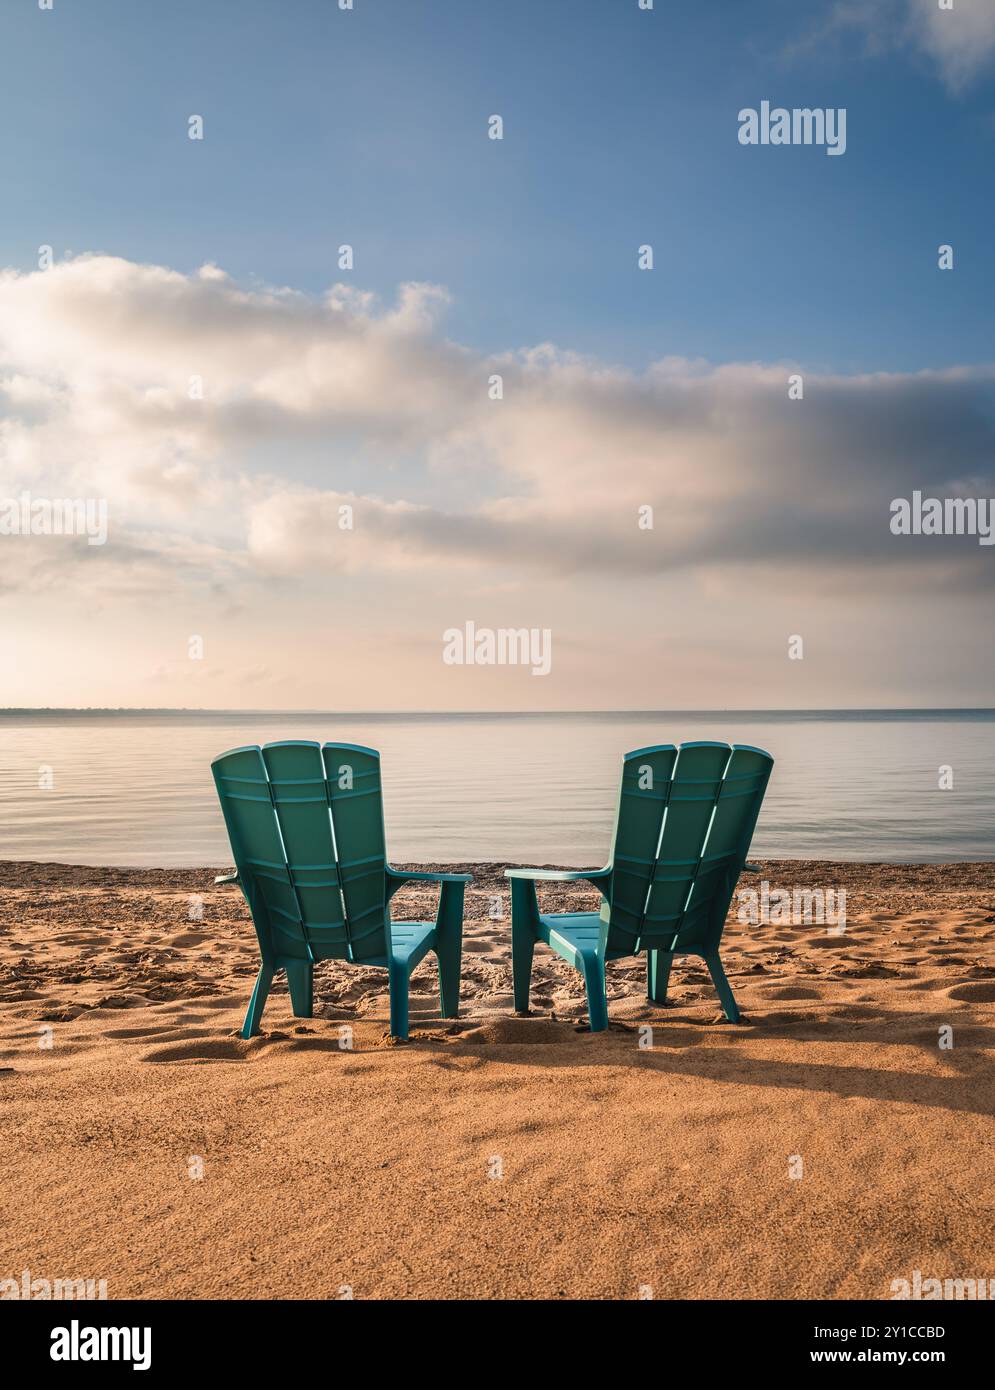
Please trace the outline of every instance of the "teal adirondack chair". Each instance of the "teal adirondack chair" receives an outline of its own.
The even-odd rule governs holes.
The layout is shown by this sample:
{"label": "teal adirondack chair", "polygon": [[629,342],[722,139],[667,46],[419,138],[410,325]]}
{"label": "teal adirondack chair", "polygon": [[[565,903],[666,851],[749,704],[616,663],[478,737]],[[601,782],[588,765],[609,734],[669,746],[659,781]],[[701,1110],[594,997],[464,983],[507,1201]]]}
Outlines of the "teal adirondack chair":
{"label": "teal adirondack chair", "polygon": [[[472,875],[397,871],[386,860],[379,752],[354,744],[287,741],[230,750],[211,762],[237,872],[217,877],[216,883],[237,882],[245,895],[256,929],[262,961],[241,1034],[246,1038],[256,1035],[275,971],[285,970],[295,1016],[312,1017],[314,962],[332,958],[388,969],[391,1035],[406,1039],[409,1029],[409,977],[429,950],[437,956],[442,1017],[458,1016],[464,890]],[[388,903],[402,884],[413,881],[441,883],[437,921],[392,923]]]}
{"label": "teal adirondack chair", "polygon": [[[511,882],[514,1003],[516,1011],[527,1013],[534,946],[543,941],[584,975],[591,1031],[602,1031],[608,1027],[605,962],[647,952],[648,999],[664,1004],[673,957],[691,954],[704,958],[728,1021],[737,1022],[740,1014],[719,957],[719,944],[732,895],[744,865],[774,760],[767,752],[749,746],[707,742],[641,748],[625,755],[612,851],[608,865],[602,869],[550,870],[521,868],[505,870]],[[541,914],[537,907],[536,882],[587,880],[605,897],[600,913]]]}

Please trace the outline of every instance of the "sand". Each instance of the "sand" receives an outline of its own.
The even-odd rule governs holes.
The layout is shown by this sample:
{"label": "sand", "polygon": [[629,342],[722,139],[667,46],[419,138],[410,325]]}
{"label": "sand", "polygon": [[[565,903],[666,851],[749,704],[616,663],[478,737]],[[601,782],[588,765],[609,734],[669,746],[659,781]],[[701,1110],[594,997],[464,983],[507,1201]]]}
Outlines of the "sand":
{"label": "sand", "polygon": [[[792,862],[762,866],[771,885],[847,888],[847,929],[841,937],[816,924],[748,926],[729,918],[722,954],[745,1019],[727,1025],[699,961],[675,966],[670,1007],[647,1004],[641,965],[609,966],[609,1033],[584,1032],[581,978],[539,946],[531,1018],[512,1017],[508,920],[488,916],[495,894],[509,910],[500,866],[467,866],[478,876],[467,897],[462,1018],[440,1022],[431,963],[414,978],[411,1043],[389,1042],[384,973],[329,963],[317,969],[315,1018],[294,1020],[282,985],[270,997],[261,1038],[237,1037],[258,961],[251,921],[238,889],[213,887],[213,871],[116,870],[0,863],[0,1279],[102,1278],[112,1298],[889,1298],[898,1278],[995,1278],[995,1068],[995,865],[891,866]],[[591,889],[555,886],[542,892],[548,910],[595,905]],[[396,916],[429,917],[432,891],[404,889]]]}

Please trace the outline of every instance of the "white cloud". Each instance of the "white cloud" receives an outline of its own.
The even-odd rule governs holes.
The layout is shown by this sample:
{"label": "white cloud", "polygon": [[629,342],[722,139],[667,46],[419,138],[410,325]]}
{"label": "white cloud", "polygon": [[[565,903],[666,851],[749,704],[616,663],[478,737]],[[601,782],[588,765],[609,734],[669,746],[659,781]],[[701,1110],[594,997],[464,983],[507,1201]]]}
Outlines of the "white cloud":
{"label": "white cloud", "polygon": [[[243,289],[212,265],[191,276],[109,257],[81,257],[42,273],[0,275],[0,493],[106,496],[112,539],[102,560],[53,562],[45,580],[140,588],[167,573],[176,590],[335,574],[423,577],[439,567],[495,587],[529,573],[588,579],[749,568],[798,589],[849,583],[852,572],[871,573],[880,590],[991,585],[988,556],[958,540],[901,550],[887,530],[888,503],[916,487],[939,489],[967,476],[994,493],[993,368],[850,377],[807,375],[803,402],[787,398],[788,365],[719,365],[670,357],[639,374],[543,345],[490,360],[447,339],[441,327],[447,294],[436,286],[403,286],[395,305],[380,309],[370,296],[339,285],[318,301],[290,289]],[[7,585],[28,585],[28,569],[4,547],[0,562]],[[504,378],[504,399],[490,400],[487,380],[496,371]],[[654,509],[653,532],[636,527],[639,506]],[[189,397],[192,375],[203,378],[204,400]],[[355,510],[352,531],[339,525],[343,505]]]}
{"label": "white cloud", "polygon": [[995,6],[991,0],[955,0],[951,8],[941,8],[936,0],[837,0],[831,10],[828,22],[819,26],[810,37],[806,47],[816,47],[832,36],[849,33],[859,34],[869,53],[878,54],[901,48],[909,48],[919,51],[935,64],[943,80],[951,91],[959,92],[977,80],[995,65]]}

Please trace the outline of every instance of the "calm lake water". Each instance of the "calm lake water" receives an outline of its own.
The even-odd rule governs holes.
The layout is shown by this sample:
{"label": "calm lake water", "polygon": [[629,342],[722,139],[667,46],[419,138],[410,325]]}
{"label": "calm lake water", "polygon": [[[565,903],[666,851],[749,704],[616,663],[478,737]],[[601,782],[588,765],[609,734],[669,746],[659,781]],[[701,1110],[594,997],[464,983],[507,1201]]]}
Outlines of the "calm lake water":
{"label": "calm lake water", "polygon": [[[708,738],[753,744],[771,751],[776,764],[752,848],[758,857],[907,861],[995,860],[995,711],[798,713],[755,712],[520,715],[354,715],[246,713],[174,714],[0,713],[0,858],[127,866],[224,866],[231,858],[209,767],[212,758],[230,747],[291,737],[368,744],[382,751],[389,854],[397,862],[512,860],[527,864],[602,865],[608,853],[622,753],[649,744]],[[953,768],[953,788],[938,788],[940,765]],[[38,787],[43,768],[51,768],[51,789]]]}

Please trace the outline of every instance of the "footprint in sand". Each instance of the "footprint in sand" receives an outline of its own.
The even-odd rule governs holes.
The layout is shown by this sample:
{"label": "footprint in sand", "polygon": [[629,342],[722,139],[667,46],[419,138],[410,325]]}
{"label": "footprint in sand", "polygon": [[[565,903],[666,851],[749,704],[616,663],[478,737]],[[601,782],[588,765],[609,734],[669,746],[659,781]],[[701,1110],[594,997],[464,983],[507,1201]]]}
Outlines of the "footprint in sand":
{"label": "footprint in sand", "polygon": [[939,992],[945,990],[950,984],[949,977],[941,976],[936,977],[930,976],[926,978],[896,982],[894,987],[898,990],[918,992]]}
{"label": "footprint in sand", "polygon": [[[776,1012],[764,1013],[750,1018],[749,1025],[763,1028],[783,1026],[797,1027],[800,1023],[804,1024],[807,1019],[803,1010],[796,1012]],[[745,1015],[741,1015],[741,1022],[745,1019]],[[721,1019],[724,1015],[717,1015]]]}
{"label": "footprint in sand", "polygon": [[137,1041],[152,1038],[158,1038],[165,1042],[177,1042],[190,1039],[199,1039],[203,1037],[203,1032],[195,1028],[178,1026],[174,1027],[164,1028],[144,1028],[105,1030],[103,1036],[110,1039]]}
{"label": "footprint in sand", "polygon": [[186,948],[203,944],[207,940],[213,939],[209,932],[193,930],[183,932],[170,938],[170,946]]}
{"label": "footprint in sand", "polygon": [[208,1040],[202,1039],[196,1042],[188,1042],[176,1043],[152,1049],[142,1055],[141,1061],[156,1063],[176,1062],[195,1063],[223,1061],[246,1061],[246,1045],[239,1039],[220,1039]]}
{"label": "footprint in sand", "polygon": [[945,991],[947,997],[960,1001],[972,1003],[995,1003],[995,981],[990,982],[980,982],[963,984]]}
{"label": "footprint in sand", "polygon": [[498,1045],[544,1045],[571,1042],[575,1036],[573,1022],[557,1022],[536,1018],[503,1018],[489,1021],[459,1034],[459,1043]]}

